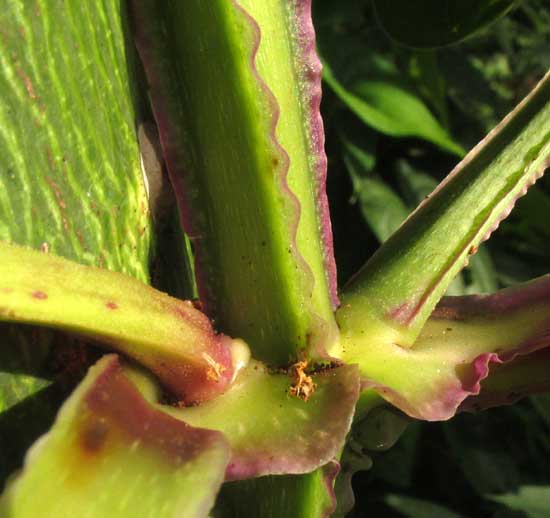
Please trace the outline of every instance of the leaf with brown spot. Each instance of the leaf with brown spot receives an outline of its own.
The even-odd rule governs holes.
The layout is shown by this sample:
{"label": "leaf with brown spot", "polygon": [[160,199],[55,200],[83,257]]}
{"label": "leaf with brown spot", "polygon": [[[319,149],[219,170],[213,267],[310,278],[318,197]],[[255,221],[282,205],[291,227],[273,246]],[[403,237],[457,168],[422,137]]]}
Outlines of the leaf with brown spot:
{"label": "leaf with brown spot", "polygon": [[230,349],[231,339],[215,333],[208,318],[193,307],[192,303],[173,298],[123,274],[77,264],[59,257],[5,243],[0,241],[0,309],[0,320],[43,325],[76,333],[124,353],[152,370],[177,397],[187,403],[204,401],[225,390],[229,384],[233,373]]}
{"label": "leaf with brown spot", "polygon": [[91,368],[86,378],[62,408],[51,431],[36,443],[28,453],[23,471],[11,482],[0,500],[0,515],[5,518],[25,518],[33,516],[44,518],[75,517],[104,518],[110,516],[130,516],[137,518],[201,517],[206,515],[214,502],[215,496],[222,482],[229,457],[229,449],[222,433],[194,428],[157,410],[147,403],[124,372],[117,356],[107,355]]}

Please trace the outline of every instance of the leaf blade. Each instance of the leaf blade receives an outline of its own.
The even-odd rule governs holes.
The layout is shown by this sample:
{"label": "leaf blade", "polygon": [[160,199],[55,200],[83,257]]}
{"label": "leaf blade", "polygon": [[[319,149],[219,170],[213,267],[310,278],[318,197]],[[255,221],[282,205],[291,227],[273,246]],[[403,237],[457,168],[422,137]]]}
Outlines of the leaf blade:
{"label": "leaf blade", "polygon": [[80,334],[121,351],[150,368],[179,397],[189,403],[202,401],[226,389],[232,377],[233,369],[228,340],[216,335],[207,317],[193,307],[192,303],[172,298],[132,278],[119,273],[77,264],[59,257],[0,242],[0,320],[37,324],[65,330]]}
{"label": "leaf blade", "polygon": [[452,153],[462,156],[463,150],[447,133],[420,99],[405,88],[391,80],[371,78],[359,80],[350,87],[346,87],[335,75],[329,65],[325,61],[323,78],[344,104],[364,122],[368,125],[386,134],[397,137],[419,137],[431,142]]}
{"label": "leaf blade", "polygon": [[3,516],[14,518],[33,516],[39,514],[44,517],[85,515],[95,517],[132,515],[137,517],[182,515],[196,517],[205,516],[214,503],[215,494],[221,484],[229,452],[222,435],[216,432],[195,429],[151,408],[142,398],[123,371],[116,356],[110,354],[98,362],[62,409],[51,431],[29,451],[23,472],[10,484],[0,501]]}
{"label": "leaf blade", "polygon": [[389,36],[401,44],[415,48],[434,48],[457,43],[490,24],[511,10],[517,2],[513,0],[456,1],[448,0],[441,1],[427,0],[422,0],[413,4],[404,0],[397,0],[385,1],[375,0],[374,4],[376,13],[379,21]]}
{"label": "leaf blade", "polygon": [[[351,425],[354,409],[359,393],[359,378],[356,366],[341,366],[312,376],[317,387],[307,402],[288,394],[293,379],[285,374],[269,374],[264,365],[253,361],[240,373],[229,391],[208,403],[199,406],[177,409],[161,406],[166,412],[194,426],[223,431],[232,449],[232,456],[226,475],[229,481],[270,475],[307,473],[328,463],[337,456]],[[236,418],[228,422],[225,418],[228,411]]]}
{"label": "leaf blade", "polygon": [[[362,338],[364,346],[368,344],[368,352],[359,363],[365,388],[373,388],[384,398],[412,417],[429,420],[446,420],[453,416],[465,400],[463,408],[475,408],[476,401],[482,408],[504,400],[512,394],[511,401],[526,393],[539,391],[548,385],[547,359],[550,346],[550,331],[548,317],[550,302],[550,276],[545,276],[526,284],[502,290],[492,295],[447,297],[442,300],[424,327],[413,348],[406,349],[382,340],[379,344],[367,336]],[[491,364],[503,364],[501,373],[495,371],[495,382],[491,383]],[[533,360],[539,364],[532,377],[525,376]],[[486,377],[487,392],[483,393],[482,382]],[[466,399],[481,392],[481,396],[470,401]]]}
{"label": "leaf blade", "polygon": [[394,335],[394,342],[406,347],[410,347],[435,306],[456,274],[461,270],[481,242],[487,239],[512,209],[515,202],[543,173],[550,164],[550,72],[541,81],[536,89],[481,142],[467,156],[405,222],[400,228],[376,253],[346,288],[337,318],[344,332],[354,333],[367,328],[373,319]]}

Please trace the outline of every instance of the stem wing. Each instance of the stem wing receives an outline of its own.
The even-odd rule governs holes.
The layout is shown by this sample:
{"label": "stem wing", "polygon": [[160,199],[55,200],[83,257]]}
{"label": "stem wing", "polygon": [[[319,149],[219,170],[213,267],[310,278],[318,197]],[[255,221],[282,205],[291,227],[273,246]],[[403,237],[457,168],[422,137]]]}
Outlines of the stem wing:
{"label": "stem wing", "polygon": [[194,245],[199,293],[208,313],[225,332],[242,337],[253,347],[254,357],[283,366],[305,349],[320,357],[337,336],[332,307],[336,304],[335,270],[325,189],[326,159],[323,150],[322,126],[319,115],[320,65],[316,57],[308,2],[193,0],[161,4],[148,0],[136,0],[132,3],[137,45],[147,73],[152,102],[171,179],[177,194],[184,226]]}
{"label": "stem wing", "polygon": [[287,374],[270,374],[262,364],[253,361],[238,377],[228,392],[203,405],[178,409],[163,407],[168,413],[196,426],[223,431],[232,448],[232,457],[227,470],[227,479],[236,480],[274,474],[294,474],[307,473],[328,463],[339,454],[351,425],[356,402],[359,394],[359,379],[357,366],[341,366],[312,376],[316,389],[307,401],[288,395],[292,380]]}

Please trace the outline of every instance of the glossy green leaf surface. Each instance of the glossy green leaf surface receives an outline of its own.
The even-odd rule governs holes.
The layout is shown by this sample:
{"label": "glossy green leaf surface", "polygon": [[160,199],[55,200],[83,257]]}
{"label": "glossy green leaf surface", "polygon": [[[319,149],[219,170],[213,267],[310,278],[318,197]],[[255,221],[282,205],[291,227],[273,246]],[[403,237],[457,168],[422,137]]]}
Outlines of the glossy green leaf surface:
{"label": "glossy green leaf surface", "polygon": [[176,396],[187,402],[200,402],[224,390],[231,379],[233,370],[229,346],[231,340],[215,334],[209,320],[188,301],[182,301],[168,296],[124,274],[77,264],[54,255],[0,242],[0,320],[43,325],[77,333],[122,352],[151,369]]}
{"label": "glossy green leaf surface", "polygon": [[380,23],[389,36],[401,44],[418,48],[431,48],[443,46],[459,42],[488,25],[512,9],[517,0],[417,0],[413,2],[405,0],[374,0],[375,9]]}
{"label": "glossy green leaf surface", "polygon": [[109,354],[92,368],[83,382],[62,408],[51,431],[35,444],[28,454],[23,471],[12,480],[0,500],[0,513],[4,518],[60,517],[87,516],[91,518],[120,517],[166,517],[183,516],[193,518],[206,516],[214,501],[214,497],[222,481],[229,456],[228,446],[222,435],[213,431],[195,429],[156,410],[146,402],[124,373],[117,357]]}
{"label": "glossy green leaf surface", "polygon": [[355,346],[352,336],[367,335],[377,330],[388,338],[390,344],[408,347],[412,345],[433,309],[452,281],[478,247],[510,212],[515,202],[544,172],[550,163],[550,74],[547,74],[532,93],[481,142],[466,157],[373,256],[345,289],[337,316],[343,337],[350,336],[343,358],[351,362],[357,361],[364,352]]}

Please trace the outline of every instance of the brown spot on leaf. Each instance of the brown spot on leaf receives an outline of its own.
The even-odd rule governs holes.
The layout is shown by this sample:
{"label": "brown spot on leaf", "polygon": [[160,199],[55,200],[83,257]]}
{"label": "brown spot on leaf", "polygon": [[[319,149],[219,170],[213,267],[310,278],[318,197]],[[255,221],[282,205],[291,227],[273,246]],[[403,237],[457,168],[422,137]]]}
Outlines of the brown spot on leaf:
{"label": "brown spot on leaf", "polygon": [[76,235],[81,245],[81,246],[85,248],[85,241],[81,230],[77,229],[75,232]]}
{"label": "brown spot on leaf", "polygon": [[28,94],[30,98],[34,100],[38,98],[34,90],[34,88],[30,78],[26,75],[22,68],[18,67],[16,70],[18,76],[22,79]]}
{"label": "brown spot on leaf", "polygon": [[50,177],[45,177],[46,181],[54,193],[56,199],[61,211],[62,221],[63,226],[65,231],[69,232],[69,224],[64,212],[66,208],[66,204],[63,199],[59,185]]}
{"label": "brown spot on leaf", "polygon": [[44,300],[48,298],[48,296],[45,292],[37,290],[32,293],[32,297],[39,300]]}
{"label": "brown spot on leaf", "polygon": [[154,408],[146,402],[138,391],[126,377],[117,360],[112,362],[97,379],[83,401],[85,407],[83,420],[80,426],[80,443],[84,453],[95,453],[108,448],[125,448],[133,442],[140,444],[143,448],[161,453],[167,462],[179,465],[193,459],[213,441],[218,439],[220,433],[200,429],[196,429]]}
{"label": "brown spot on leaf", "polygon": [[118,309],[118,305],[114,302],[111,301],[106,303],[106,307],[111,310],[115,310]]}
{"label": "brown spot on leaf", "polygon": [[54,159],[53,154],[50,148],[48,148],[50,147],[46,148],[46,156],[49,167],[53,172],[56,168],[56,164]]}
{"label": "brown spot on leaf", "polygon": [[98,419],[89,421],[84,428],[81,434],[81,446],[87,453],[91,453],[93,454],[99,452],[103,447],[107,439],[109,430],[108,426],[104,420]]}

